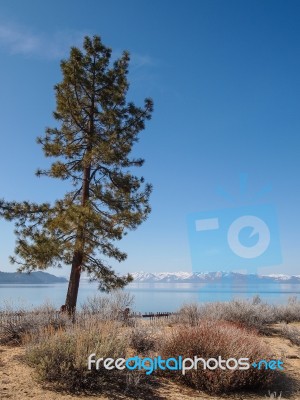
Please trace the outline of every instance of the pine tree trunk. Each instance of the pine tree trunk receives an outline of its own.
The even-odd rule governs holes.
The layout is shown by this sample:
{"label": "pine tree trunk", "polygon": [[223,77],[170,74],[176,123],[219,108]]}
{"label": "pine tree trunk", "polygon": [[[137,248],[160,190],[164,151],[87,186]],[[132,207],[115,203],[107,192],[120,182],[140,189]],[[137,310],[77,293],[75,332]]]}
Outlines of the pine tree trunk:
{"label": "pine tree trunk", "polygon": [[[74,314],[76,307],[79,287],[82,265],[84,255],[85,237],[84,226],[79,226],[78,228],[74,254],[73,257],[69,283],[68,288],[66,299],[65,307],[69,315]],[[81,203],[84,207],[89,197],[89,193],[90,175],[91,167],[89,166],[84,169],[83,185],[82,192],[82,199]]]}
{"label": "pine tree trunk", "polygon": [[81,267],[83,256],[83,255],[82,251],[75,251],[72,262],[72,264],[69,283],[68,290],[66,298],[66,309],[67,311],[70,315],[74,313],[76,308],[77,299],[80,279],[81,271]]}

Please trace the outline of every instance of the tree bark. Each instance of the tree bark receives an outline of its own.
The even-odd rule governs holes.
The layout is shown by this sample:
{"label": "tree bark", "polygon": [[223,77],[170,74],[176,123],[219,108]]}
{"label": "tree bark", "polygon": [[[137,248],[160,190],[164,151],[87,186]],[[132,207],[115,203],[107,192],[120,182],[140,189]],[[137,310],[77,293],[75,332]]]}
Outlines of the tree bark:
{"label": "tree bark", "polygon": [[[65,305],[68,313],[70,315],[74,314],[76,307],[79,287],[82,265],[84,255],[85,237],[84,226],[79,226],[78,228],[74,254],[73,256],[69,282]],[[89,198],[89,191],[90,177],[91,167],[89,166],[84,169],[84,173],[82,194],[82,198],[81,205],[85,206],[87,201]]]}
{"label": "tree bark", "polygon": [[81,266],[83,258],[83,251],[78,250],[80,251],[75,251],[72,262],[70,277],[66,299],[66,309],[69,314],[74,314],[76,307],[80,280],[81,270]]}

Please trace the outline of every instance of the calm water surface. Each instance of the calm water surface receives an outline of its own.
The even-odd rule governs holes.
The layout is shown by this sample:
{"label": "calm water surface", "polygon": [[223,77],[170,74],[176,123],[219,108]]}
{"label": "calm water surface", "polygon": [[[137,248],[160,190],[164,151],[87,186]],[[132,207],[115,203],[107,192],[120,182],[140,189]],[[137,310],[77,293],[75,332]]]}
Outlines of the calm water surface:
{"label": "calm water surface", "polygon": [[[132,283],[126,287],[125,291],[131,293],[135,299],[135,304],[133,308],[137,311],[143,312],[174,311],[185,303],[198,302],[202,303],[206,302],[227,301],[236,298],[240,298],[247,299],[259,294],[263,300],[271,303],[282,304],[287,302],[288,298],[296,296],[300,299],[300,284],[260,284],[256,285],[252,284],[236,284],[217,283],[213,284],[163,283]],[[12,303],[16,306],[22,305],[28,307],[33,307],[41,305],[46,301],[50,302],[58,308],[64,303],[67,289],[67,282],[62,284],[30,285],[0,285],[0,306],[5,302]],[[78,304],[81,305],[87,298],[98,294],[102,296],[104,295],[97,290],[97,284],[94,283],[82,282],[79,291]]]}

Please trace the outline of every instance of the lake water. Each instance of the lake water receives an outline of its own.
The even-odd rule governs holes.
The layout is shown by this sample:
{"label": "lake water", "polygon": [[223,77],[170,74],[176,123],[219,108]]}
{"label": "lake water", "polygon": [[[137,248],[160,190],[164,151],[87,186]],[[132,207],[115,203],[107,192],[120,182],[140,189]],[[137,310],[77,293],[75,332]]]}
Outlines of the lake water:
{"label": "lake water", "polygon": [[[232,284],[224,283],[205,284],[173,283],[132,283],[123,290],[132,294],[135,299],[134,310],[142,312],[148,312],[175,311],[185,303],[198,302],[202,303],[206,302],[227,301],[236,298],[250,299],[258,293],[262,299],[270,303],[282,304],[287,302],[288,298],[296,296],[300,299],[300,284],[286,284],[282,283],[262,284],[254,284],[236,283]],[[64,303],[67,289],[67,282],[62,284],[40,285],[0,285],[0,306],[5,302],[13,303],[16,306],[23,305],[27,307],[33,307],[41,305],[46,301],[50,302],[58,308]],[[97,294],[104,295],[98,291],[96,283],[82,282],[79,289],[78,305],[80,306],[87,298]]]}

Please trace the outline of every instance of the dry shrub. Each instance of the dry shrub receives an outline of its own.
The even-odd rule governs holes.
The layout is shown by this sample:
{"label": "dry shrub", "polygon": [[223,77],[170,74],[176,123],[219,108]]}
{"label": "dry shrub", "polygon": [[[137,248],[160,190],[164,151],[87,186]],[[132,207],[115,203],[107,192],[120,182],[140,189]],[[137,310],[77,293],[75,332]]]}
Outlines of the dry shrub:
{"label": "dry shrub", "polygon": [[281,329],[281,335],[286,338],[290,340],[290,342],[298,346],[300,346],[300,329],[294,326],[292,326],[284,325]]}
{"label": "dry shrub", "polygon": [[280,305],[276,307],[276,318],[277,322],[284,322],[288,323],[293,322],[299,322],[300,320],[300,301],[296,298],[298,297],[290,297],[287,304],[284,305]]}
{"label": "dry shrub", "polygon": [[43,333],[39,335],[38,342],[35,337],[32,342],[27,345],[26,352],[26,359],[29,364],[35,367],[41,380],[51,383],[54,387],[59,387],[72,392],[89,391],[104,389],[107,385],[116,386],[119,380],[127,377],[122,372],[116,369],[112,370],[106,370],[100,362],[100,370],[93,369],[88,371],[87,364],[88,356],[92,353],[96,353],[96,358],[105,358],[110,357],[115,359],[120,357],[125,358],[128,344],[125,335],[120,334],[120,325],[115,322],[100,323],[96,318],[92,317],[85,321],[85,326],[82,324],[76,324],[71,328],[54,330],[50,328],[45,329]]}
{"label": "dry shrub", "polygon": [[275,311],[275,306],[262,302],[257,295],[252,301],[242,300],[234,300],[230,302],[219,305],[220,311],[223,311],[224,318],[220,318],[227,321],[232,322],[236,322],[241,324],[249,328],[254,328],[260,331],[260,332],[264,332],[267,326],[272,323],[276,322]]}
{"label": "dry shrub", "polygon": [[130,346],[139,354],[145,354],[146,352],[155,350],[156,346],[156,341],[157,339],[155,334],[155,330],[150,325],[146,326],[136,325],[132,330],[130,336]]}
{"label": "dry shrub", "polygon": [[0,343],[16,345],[22,344],[27,336],[38,336],[40,331],[48,327],[55,329],[63,327],[71,323],[70,322],[66,315],[59,314],[53,306],[49,304],[46,304],[29,311],[22,309],[18,309],[16,310],[10,307],[2,311],[0,315]]}
{"label": "dry shrub", "polygon": [[[271,359],[269,350],[254,331],[250,331],[238,325],[222,321],[211,321],[205,320],[195,327],[190,327],[182,326],[174,331],[172,335],[164,341],[161,351],[164,359],[171,357],[193,358],[196,356],[206,359],[213,358],[218,359],[219,355],[224,360],[231,358],[249,358],[250,363],[258,361],[262,359]],[[263,369],[259,370],[252,367],[247,370],[231,370],[227,369],[223,370],[219,368],[214,370],[204,369],[200,361],[198,370],[192,369],[187,371],[183,376],[181,371],[173,371],[167,372],[168,376],[182,381],[186,384],[199,390],[203,390],[209,393],[216,393],[227,392],[259,386],[264,387],[269,385],[275,377],[274,371],[266,370]]]}
{"label": "dry shrub", "polygon": [[171,317],[173,323],[177,323],[191,326],[195,326],[199,324],[200,321],[203,316],[203,307],[196,303],[192,303],[188,304],[184,304],[179,310],[176,314]]}
{"label": "dry shrub", "polygon": [[287,322],[300,321],[300,302],[295,298],[290,298],[286,305],[277,305],[268,304],[262,301],[259,296],[255,296],[252,300],[244,300],[238,299],[227,302],[219,302],[203,304],[201,305],[196,303],[184,305],[173,318],[174,322],[192,326],[196,326],[204,320],[224,320],[241,324],[246,327],[256,329],[262,333],[267,333],[269,325],[280,322]]}
{"label": "dry shrub", "polygon": [[133,306],[134,302],[134,297],[130,293],[120,290],[116,290],[108,295],[95,295],[91,297],[88,297],[86,301],[82,305],[82,312],[78,314],[89,315],[97,315],[99,319],[106,320],[111,320],[124,321],[124,310]]}
{"label": "dry shrub", "polygon": [[1,319],[0,324],[0,344],[16,345],[20,345],[24,337],[29,332],[36,328],[32,320],[27,317],[20,319],[18,315],[13,316],[8,317],[10,318]]}

